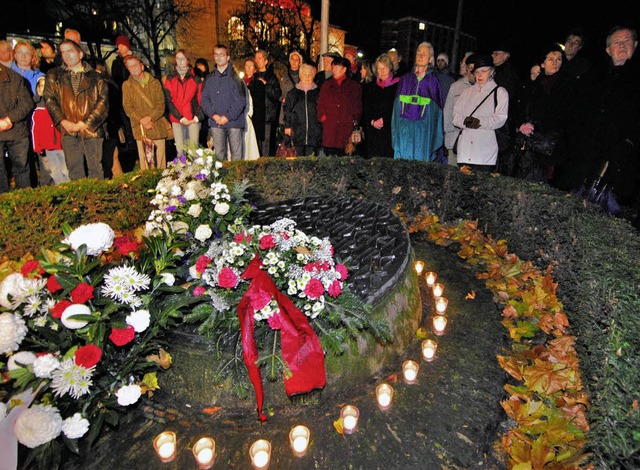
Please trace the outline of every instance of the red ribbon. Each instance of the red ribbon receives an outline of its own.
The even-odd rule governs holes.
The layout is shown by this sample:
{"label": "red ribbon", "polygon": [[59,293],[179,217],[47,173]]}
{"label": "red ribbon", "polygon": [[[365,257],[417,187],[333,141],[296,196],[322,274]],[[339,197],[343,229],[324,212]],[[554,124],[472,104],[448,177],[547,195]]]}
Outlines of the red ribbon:
{"label": "red ribbon", "polygon": [[256,255],[241,277],[251,282],[238,307],[244,361],[256,393],[257,409],[260,421],[266,421],[266,416],[262,413],[264,395],[260,372],[256,364],[258,354],[254,331],[254,309],[251,298],[258,297],[262,290],[275,299],[279,306],[282,342],[281,347],[283,359],[292,375],[284,378],[285,389],[288,396],[304,393],[323,388],[326,382],[324,363],[324,354],[319,340],[306,317],[285,294],[281,292],[267,273],[261,269],[262,264],[260,258]]}

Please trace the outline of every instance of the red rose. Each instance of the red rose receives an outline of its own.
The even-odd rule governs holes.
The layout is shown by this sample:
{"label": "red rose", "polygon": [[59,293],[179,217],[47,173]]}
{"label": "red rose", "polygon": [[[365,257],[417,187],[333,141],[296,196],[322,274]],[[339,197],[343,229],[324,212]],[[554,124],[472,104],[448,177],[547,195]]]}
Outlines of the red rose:
{"label": "red rose", "polygon": [[117,249],[121,255],[127,255],[132,252],[137,252],[137,251],[141,245],[137,241],[133,240],[126,236],[116,237],[114,240],[114,245]]}
{"label": "red rose", "polygon": [[196,297],[202,296],[206,291],[206,289],[202,286],[198,286],[194,288],[193,295]]}
{"label": "red rose", "polygon": [[261,236],[259,247],[262,250],[266,250],[272,248],[274,248],[276,245],[273,235],[269,234],[262,237]]}
{"label": "red rose", "polygon": [[348,277],[348,270],[346,266],[342,264],[339,264],[335,266],[335,270],[340,274],[340,279],[341,281],[345,281]]}
{"label": "red rose", "polygon": [[133,340],[135,336],[135,330],[133,326],[129,326],[124,329],[117,329],[113,328],[110,335],[109,334],[109,339],[117,346],[122,346],[127,344]]}
{"label": "red rose", "polygon": [[218,276],[218,283],[220,287],[227,288],[235,288],[238,283],[238,277],[234,271],[231,268],[225,267],[220,272]]}
{"label": "red rose", "polygon": [[79,347],[75,353],[75,364],[84,367],[88,369],[96,365],[100,361],[102,354],[102,349],[98,347],[93,344],[88,345]]}
{"label": "red rose", "polygon": [[26,277],[31,274],[35,271],[40,275],[44,274],[45,271],[37,260],[32,260],[27,262],[22,266],[21,270],[21,274]]}
{"label": "red rose", "polygon": [[72,303],[72,302],[68,300],[63,300],[54,305],[51,309],[52,317],[57,319],[61,318],[62,315],[66,308],[73,304]]}
{"label": "red rose", "polygon": [[342,287],[339,280],[334,280],[332,284],[329,286],[328,293],[331,297],[335,298],[339,296],[342,292]]}
{"label": "red rose", "polygon": [[73,303],[82,304],[93,298],[94,287],[91,285],[85,283],[81,283],[73,289],[70,294]]}
{"label": "red rose", "polygon": [[305,293],[309,299],[316,299],[320,297],[324,292],[324,287],[322,282],[317,279],[313,278],[307,284],[304,289]]}
{"label": "red rose", "polygon": [[54,293],[62,289],[61,285],[58,282],[55,276],[56,275],[52,275],[48,278],[46,286],[50,293]]}
{"label": "red rose", "polygon": [[196,265],[196,272],[200,273],[200,274],[204,273],[205,270],[209,264],[212,260],[208,257],[206,256],[202,256],[197,260]]}

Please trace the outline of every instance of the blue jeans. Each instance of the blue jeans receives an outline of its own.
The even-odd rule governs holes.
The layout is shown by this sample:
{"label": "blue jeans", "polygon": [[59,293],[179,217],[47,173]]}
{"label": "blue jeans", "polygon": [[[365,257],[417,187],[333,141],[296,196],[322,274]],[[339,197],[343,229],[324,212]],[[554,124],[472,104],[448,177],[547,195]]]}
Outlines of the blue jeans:
{"label": "blue jeans", "polygon": [[40,156],[40,175],[39,182],[40,186],[63,183],[70,180],[65,160],[64,152],[61,150],[46,150],[44,156]]}
{"label": "blue jeans", "polygon": [[8,152],[8,156],[11,162],[11,168],[15,183],[15,188],[26,188],[31,187],[30,180],[30,173],[28,160],[29,142],[29,137],[12,141],[0,141],[0,176],[0,193],[8,192],[10,188],[6,166],[4,159],[5,152]]}
{"label": "blue jeans", "polygon": [[243,150],[243,128],[222,128],[214,127],[209,130],[214,143],[214,148],[217,158],[223,161],[227,160],[227,143],[228,143],[231,155],[231,160],[242,160]]}
{"label": "blue jeans", "polygon": [[184,147],[188,143],[198,146],[199,142],[199,136],[201,123],[194,123],[188,126],[183,125],[179,123],[172,123],[172,128],[173,128],[175,144],[178,156],[183,154]]}

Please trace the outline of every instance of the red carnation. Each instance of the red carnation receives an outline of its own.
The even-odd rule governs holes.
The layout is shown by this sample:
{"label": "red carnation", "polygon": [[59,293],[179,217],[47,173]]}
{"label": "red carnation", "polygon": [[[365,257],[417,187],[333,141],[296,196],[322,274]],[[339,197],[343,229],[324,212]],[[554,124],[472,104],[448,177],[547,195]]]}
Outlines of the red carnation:
{"label": "red carnation", "polygon": [[56,275],[52,275],[47,279],[47,283],[46,286],[50,293],[54,293],[62,289],[62,287],[58,282],[55,276]]}
{"label": "red carnation", "polygon": [[208,257],[203,255],[204,256],[199,257],[196,263],[196,272],[201,273],[199,274],[204,273],[205,270],[212,260]]}
{"label": "red carnation", "polygon": [[320,297],[324,292],[324,287],[321,281],[317,279],[313,278],[307,284],[304,289],[306,296],[310,299],[316,299]]}
{"label": "red carnation", "polygon": [[52,307],[51,310],[52,317],[57,319],[61,318],[62,315],[66,308],[73,304],[72,303],[72,302],[68,300],[62,300]]}
{"label": "red carnation", "polygon": [[27,262],[22,266],[21,270],[21,274],[26,277],[31,274],[35,271],[40,275],[44,274],[45,271],[37,260],[32,260]]}
{"label": "red carnation", "polygon": [[202,286],[198,286],[194,288],[193,295],[196,297],[202,296],[206,291],[206,289]]}
{"label": "red carnation", "polygon": [[267,318],[267,321],[269,325],[272,330],[281,330],[282,326],[281,316],[279,312],[280,311],[276,312],[271,316]]}
{"label": "red carnation", "polygon": [[114,245],[118,250],[121,255],[127,255],[132,252],[137,252],[140,246],[140,244],[134,240],[133,240],[126,236],[116,237],[114,240]]}
{"label": "red carnation", "polygon": [[117,346],[122,346],[127,344],[133,340],[135,336],[135,330],[133,326],[129,326],[124,329],[117,329],[113,328],[110,335],[109,334],[109,339]]}
{"label": "red carnation", "polygon": [[220,272],[218,276],[218,283],[220,287],[227,288],[235,288],[238,283],[238,276],[231,268],[225,267]]}
{"label": "red carnation", "polygon": [[328,271],[331,267],[331,265],[327,262],[319,262],[318,265],[318,269],[321,271]]}
{"label": "red carnation", "polygon": [[234,242],[238,243],[242,243],[246,241],[246,243],[251,243],[251,236],[249,235],[245,235],[241,233],[240,234],[236,234],[234,237]]}
{"label": "red carnation", "polygon": [[262,250],[266,250],[272,248],[274,248],[276,245],[273,235],[269,234],[262,237],[261,236],[259,247]]}
{"label": "red carnation", "polygon": [[248,294],[251,301],[251,305],[256,312],[262,309],[270,303],[272,298],[271,294],[264,290],[260,289],[256,289],[249,293]]}
{"label": "red carnation", "polygon": [[70,294],[73,303],[82,304],[93,298],[94,287],[91,285],[85,283],[81,283],[73,289]]}
{"label": "red carnation", "polygon": [[335,270],[340,274],[340,279],[341,281],[345,281],[348,277],[348,271],[347,267],[343,264],[338,264],[335,266]]}
{"label": "red carnation", "polygon": [[75,361],[76,365],[82,366],[88,369],[96,365],[100,361],[102,354],[102,349],[97,346],[93,344],[88,345],[79,347],[75,353]]}
{"label": "red carnation", "polygon": [[329,286],[328,293],[331,297],[335,298],[339,296],[342,292],[342,287],[340,281],[336,280],[334,280],[332,284]]}

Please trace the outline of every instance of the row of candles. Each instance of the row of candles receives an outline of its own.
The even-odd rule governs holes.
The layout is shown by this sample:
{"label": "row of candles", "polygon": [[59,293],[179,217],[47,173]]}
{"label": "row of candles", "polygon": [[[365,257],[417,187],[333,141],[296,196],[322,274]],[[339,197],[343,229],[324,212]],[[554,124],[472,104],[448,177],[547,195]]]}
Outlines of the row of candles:
{"label": "row of candles", "polygon": [[[433,272],[426,272],[425,279],[428,287],[432,289],[435,305],[436,314],[433,318],[433,329],[435,334],[439,336],[443,335],[447,322],[445,315],[448,303],[447,299],[443,297],[444,287],[441,283],[436,283],[437,275]],[[202,437],[192,446],[192,452],[199,469],[204,470],[211,468],[215,464],[216,449],[215,439],[208,437]],[[163,431],[153,441],[154,449],[162,462],[170,462],[174,460],[177,454],[177,437],[174,431]],[[271,443],[265,439],[258,439],[250,446],[249,453],[253,468],[257,470],[266,470],[269,466],[271,455]],[[306,455],[310,440],[310,429],[303,425],[296,425],[290,431],[289,435],[290,445],[293,453],[297,458]],[[340,413],[344,434],[353,434],[357,429],[359,418],[359,411],[357,407],[349,404],[342,408]],[[391,408],[393,400],[394,388],[386,383],[381,383],[376,388],[376,398],[379,409],[385,411]],[[416,382],[420,364],[413,360],[405,360],[402,366],[403,379],[406,384],[412,384]],[[421,347],[423,359],[428,363],[434,360],[437,348],[437,342],[431,339],[427,339],[422,342]],[[424,262],[416,261],[414,267],[420,277],[424,269]]]}

